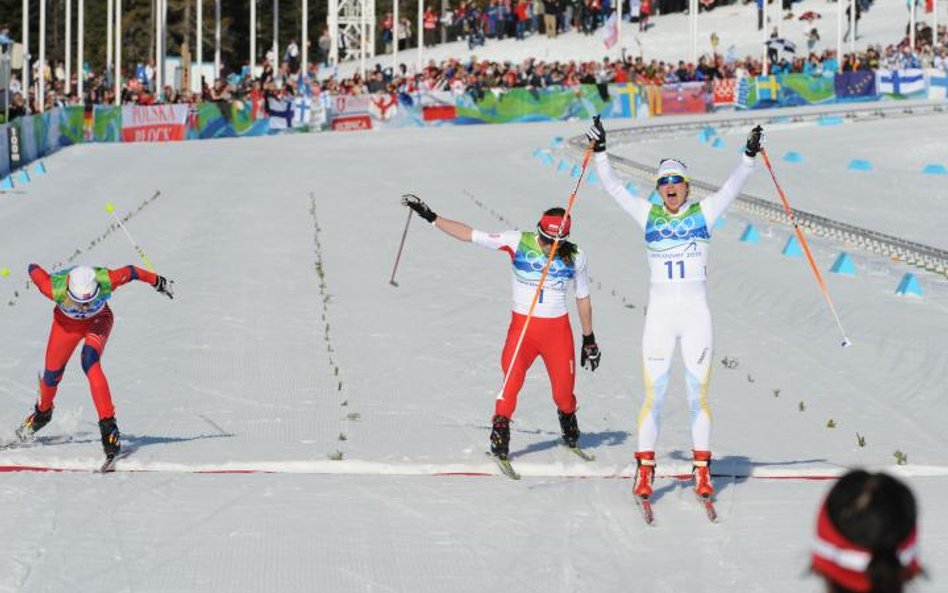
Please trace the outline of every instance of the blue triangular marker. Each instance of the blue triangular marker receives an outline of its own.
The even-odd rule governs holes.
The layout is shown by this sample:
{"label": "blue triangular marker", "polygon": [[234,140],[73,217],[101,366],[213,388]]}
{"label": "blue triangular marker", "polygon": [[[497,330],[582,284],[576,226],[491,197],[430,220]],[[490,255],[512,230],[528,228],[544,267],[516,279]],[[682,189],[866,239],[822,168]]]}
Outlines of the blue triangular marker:
{"label": "blue triangular marker", "polygon": [[840,116],[824,116],[819,118],[818,123],[819,126],[838,125],[844,123],[844,119]]}
{"label": "blue triangular marker", "polygon": [[795,235],[790,235],[782,251],[782,255],[790,257],[798,257],[803,255],[803,251],[800,243]]}
{"label": "blue triangular marker", "polygon": [[860,171],[873,171],[873,165],[869,161],[860,159],[855,159],[849,162],[848,168],[851,170]]}
{"label": "blue triangular marker", "polygon": [[638,188],[634,183],[630,181],[630,182],[626,183],[625,187],[628,192],[632,195],[634,196],[638,196],[640,192]]}
{"label": "blue triangular marker", "polygon": [[852,259],[847,252],[841,252],[832,265],[829,272],[840,274],[855,276],[857,271]]}
{"label": "blue triangular marker", "polygon": [[663,201],[657,192],[657,191],[653,190],[649,196],[649,201],[654,204],[659,205],[663,205]]}
{"label": "blue triangular marker", "polygon": [[545,153],[543,156],[543,163],[549,166],[553,166],[554,162],[554,159],[551,153]]}
{"label": "blue triangular marker", "polygon": [[753,224],[748,224],[745,228],[739,240],[746,243],[755,244],[759,243],[761,239],[759,234],[757,230]]}
{"label": "blue triangular marker", "polygon": [[14,187],[12,178],[9,175],[0,180],[0,189],[13,189]]}
{"label": "blue triangular marker", "polygon": [[927,164],[922,170],[922,174],[933,175],[948,175],[948,170],[944,165],[940,164]]}
{"label": "blue triangular marker", "polygon": [[591,171],[588,176],[587,179],[587,183],[591,184],[595,184],[599,183],[599,178],[596,172],[595,171]]}
{"label": "blue triangular marker", "polygon": [[798,153],[793,151],[787,151],[783,156],[783,161],[790,163],[801,163],[803,160],[802,156]]}
{"label": "blue triangular marker", "polygon": [[535,158],[539,158],[542,154],[543,151],[541,149],[537,148],[533,151],[532,156]]}
{"label": "blue triangular marker", "polygon": [[564,140],[561,136],[557,136],[552,139],[551,143],[551,147],[556,148],[560,147],[564,144]]}
{"label": "blue triangular marker", "polygon": [[896,294],[909,296],[910,295],[919,297],[923,296],[923,292],[917,277],[911,273],[905,273],[900,282],[896,290]]}
{"label": "blue triangular marker", "polygon": [[560,160],[557,167],[557,171],[560,172],[565,171],[569,171],[570,169],[570,165],[567,161],[563,160]]}
{"label": "blue triangular marker", "polygon": [[712,229],[720,229],[726,227],[727,218],[725,215],[721,215],[714,223]]}
{"label": "blue triangular marker", "polygon": [[18,177],[17,182],[22,185],[22,184],[26,184],[31,181],[30,177],[26,169],[21,169]]}
{"label": "blue triangular marker", "polygon": [[711,144],[713,148],[717,148],[722,149],[726,147],[726,143],[724,142],[722,138],[716,136]]}
{"label": "blue triangular marker", "polygon": [[571,171],[571,178],[576,179],[580,177],[582,170],[582,168],[578,165],[574,165]]}
{"label": "blue triangular marker", "polygon": [[47,172],[44,162],[40,161],[33,168],[33,175],[39,175],[46,174]]}

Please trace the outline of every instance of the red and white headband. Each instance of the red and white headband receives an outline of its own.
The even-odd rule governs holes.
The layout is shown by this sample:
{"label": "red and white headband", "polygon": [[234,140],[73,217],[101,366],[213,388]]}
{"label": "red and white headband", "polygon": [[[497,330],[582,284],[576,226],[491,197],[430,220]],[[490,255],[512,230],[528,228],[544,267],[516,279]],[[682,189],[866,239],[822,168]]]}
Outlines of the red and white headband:
{"label": "red and white headband", "polygon": [[[813,543],[811,561],[813,570],[827,577],[834,582],[859,593],[867,593],[873,589],[867,571],[873,557],[872,551],[848,540],[835,526],[829,516],[826,503],[824,503],[818,517],[816,538]],[[908,581],[922,570],[918,560],[917,530],[913,528],[909,534],[896,548],[896,555],[903,569],[903,578]]]}

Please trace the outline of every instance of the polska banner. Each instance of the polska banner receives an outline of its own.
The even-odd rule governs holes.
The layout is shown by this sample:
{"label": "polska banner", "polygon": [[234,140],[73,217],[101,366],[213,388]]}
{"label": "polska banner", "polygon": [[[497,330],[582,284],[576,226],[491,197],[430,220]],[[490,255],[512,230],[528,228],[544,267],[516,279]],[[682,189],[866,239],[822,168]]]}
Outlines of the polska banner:
{"label": "polska banner", "polygon": [[149,106],[127,105],[122,107],[122,123],[121,128],[122,142],[157,142],[182,141],[186,139],[186,130],[189,114],[189,104],[174,104],[172,105],[153,105]]}
{"label": "polska banner", "polygon": [[368,95],[338,95],[333,97],[329,111],[330,126],[333,131],[371,130],[373,126],[369,112],[371,99]]}

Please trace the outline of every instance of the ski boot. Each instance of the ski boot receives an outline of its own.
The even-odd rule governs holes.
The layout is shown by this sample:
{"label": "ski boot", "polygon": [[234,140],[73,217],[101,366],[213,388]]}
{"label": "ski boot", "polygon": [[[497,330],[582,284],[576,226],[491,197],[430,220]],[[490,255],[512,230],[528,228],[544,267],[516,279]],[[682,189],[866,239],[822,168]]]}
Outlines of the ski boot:
{"label": "ski boot", "polygon": [[492,431],[490,437],[491,454],[504,461],[508,458],[510,433],[509,427],[510,419],[499,415],[495,415],[492,420]]}
{"label": "ski boot", "polygon": [[714,491],[713,485],[711,481],[710,464],[711,466],[711,451],[704,451],[694,450],[693,473],[696,494],[702,498],[709,498],[713,495]]}
{"label": "ski boot", "polygon": [[654,451],[641,451],[635,453],[635,458],[637,462],[636,476],[633,491],[634,495],[640,498],[647,500],[652,494],[652,486],[656,464]]}
{"label": "ski boot", "polygon": [[566,414],[558,410],[559,423],[561,427],[563,440],[567,447],[573,448],[577,447],[580,433],[575,413]]}
{"label": "ski boot", "polygon": [[52,417],[53,407],[45,411],[40,411],[38,405],[34,405],[34,412],[27,417],[15,432],[18,441],[25,442],[32,440],[35,433],[37,432],[49,423]]}
{"label": "ski boot", "polygon": [[100,419],[99,424],[103,449],[106,457],[111,458],[117,456],[121,449],[120,436],[114,417]]}

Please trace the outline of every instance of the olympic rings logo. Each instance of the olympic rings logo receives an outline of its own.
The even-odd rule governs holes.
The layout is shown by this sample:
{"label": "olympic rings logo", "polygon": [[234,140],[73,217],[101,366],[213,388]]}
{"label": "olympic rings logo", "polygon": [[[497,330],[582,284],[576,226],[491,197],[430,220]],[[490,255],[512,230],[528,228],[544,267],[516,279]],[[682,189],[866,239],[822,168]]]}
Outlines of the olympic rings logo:
{"label": "olympic rings logo", "polygon": [[695,229],[696,223],[692,217],[688,217],[683,219],[676,218],[672,219],[661,218],[657,218],[654,223],[654,229],[663,238],[675,238],[682,239],[688,237],[691,232]]}
{"label": "olympic rings logo", "polygon": [[[524,254],[524,260],[530,267],[531,271],[541,272],[546,264],[547,256],[537,251],[526,251]],[[560,260],[554,259],[551,263],[549,272],[554,275],[566,267]]]}

